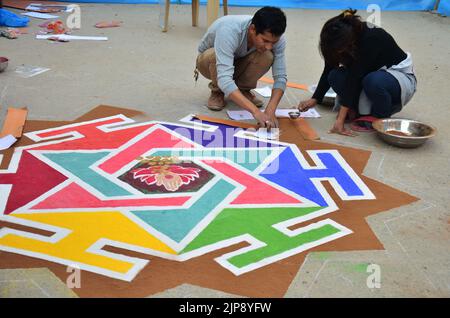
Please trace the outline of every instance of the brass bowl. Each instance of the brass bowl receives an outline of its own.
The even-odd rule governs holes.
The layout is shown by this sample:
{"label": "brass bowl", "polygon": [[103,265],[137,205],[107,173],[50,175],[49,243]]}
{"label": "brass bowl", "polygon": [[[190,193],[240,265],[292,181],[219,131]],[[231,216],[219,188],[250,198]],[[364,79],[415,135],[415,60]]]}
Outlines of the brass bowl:
{"label": "brass bowl", "polygon": [[373,127],[376,131],[378,136],[387,143],[398,147],[407,148],[415,148],[425,143],[429,139],[433,137],[437,132],[436,128],[418,121],[406,119],[394,118],[389,118],[385,119],[379,119],[373,122]]}
{"label": "brass bowl", "polygon": [[8,60],[9,62],[8,58],[4,57],[0,57],[0,72],[2,72],[6,69],[8,65]]}

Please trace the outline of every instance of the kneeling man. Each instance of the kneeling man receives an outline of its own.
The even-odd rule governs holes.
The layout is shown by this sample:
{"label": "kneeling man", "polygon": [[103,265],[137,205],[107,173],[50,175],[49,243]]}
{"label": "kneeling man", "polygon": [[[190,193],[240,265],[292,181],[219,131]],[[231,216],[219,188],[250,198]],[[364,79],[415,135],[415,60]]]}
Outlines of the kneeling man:
{"label": "kneeling man", "polygon": [[[228,98],[242,108],[251,112],[261,127],[271,128],[278,127],[275,111],[284,93],[287,81],[285,54],[286,41],[284,35],[286,27],[286,16],[279,8],[271,7],[263,7],[256,12],[254,16],[240,15],[232,15],[221,17],[211,25],[202,39],[198,48],[199,53],[196,63],[197,70],[205,77],[211,80],[209,86],[211,93],[207,104],[209,109],[220,111],[226,106],[225,98]],[[250,91],[257,86],[257,82],[271,67],[274,83],[270,100],[264,112],[258,109],[264,104]]]}

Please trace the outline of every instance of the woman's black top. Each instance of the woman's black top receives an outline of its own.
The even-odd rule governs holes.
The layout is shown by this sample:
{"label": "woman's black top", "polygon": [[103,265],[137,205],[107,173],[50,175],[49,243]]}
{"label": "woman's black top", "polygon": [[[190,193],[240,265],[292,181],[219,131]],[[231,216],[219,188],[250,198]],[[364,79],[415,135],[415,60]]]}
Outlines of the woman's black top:
{"label": "woman's black top", "polygon": [[[408,56],[397,44],[391,35],[381,28],[375,27],[364,22],[363,29],[361,33],[360,38],[357,44],[355,59],[351,62],[344,66],[347,70],[347,74],[344,92],[339,96],[341,100],[341,105],[356,109],[357,108],[362,88],[362,81],[365,76],[370,73],[378,70],[384,66],[387,68],[398,64]],[[328,76],[333,67],[329,65],[325,62],[325,66],[318,85],[312,97],[321,103],[326,93],[330,87],[328,80]]]}

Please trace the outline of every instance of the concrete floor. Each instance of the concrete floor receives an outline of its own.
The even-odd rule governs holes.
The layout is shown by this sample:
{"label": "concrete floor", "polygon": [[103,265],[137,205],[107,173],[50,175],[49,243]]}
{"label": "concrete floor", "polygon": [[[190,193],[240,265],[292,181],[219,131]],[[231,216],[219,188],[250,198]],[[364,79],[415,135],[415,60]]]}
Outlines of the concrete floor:
{"label": "concrete floor", "polygon": [[[385,251],[310,253],[285,297],[450,297],[450,213],[449,209],[450,145],[447,138],[450,134],[450,107],[446,94],[450,80],[450,19],[423,12],[386,12],[381,15],[381,25],[392,34],[403,49],[413,53],[418,81],[418,90],[415,97],[397,117],[418,119],[438,127],[438,136],[420,148],[407,150],[391,147],[378,140],[374,134],[361,134],[354,138],[326,134],[335,117],[328,107],[318,106],[323,118],[309,121],[325,141],[371,150],[373,154],[364,174],[420,198],[416,203],[369,217],[369,223],[385,247]],[[201,78],[196,85],[192,79],[197,43],[205,31],[206,12],[203,6],[200,11],[200,26],[196,28],[190,26],[190,6],[171,6],[171,27],[168,33],[161,33],[159,26],[159,7],[152,5],[103,5],[85,4],[81,6],[82,28],[73,33],[79,35],[102,35],[110,37],[106,42],[75,41],[68,43],[54,43],[33,38],[42,20],[31,19],[29,34],[14,40],[0,39],[0,55],[11,59],[8,70],[0,75],[0,120],[4,119],[7,106],[28,106],[30,119],[59,120],[74,119],[100,103],[143,110],[156,119],[175,121],[189,113],[202,113],[226,117],[226,112],[210,113],[205,106],[208,95],[207,81]],[[285,10],[288,18],[287,37],[288,41],[287,56],[289,81],[312,84],[318,80],[323,65],[317,49],[318,37],[322,24],[338,11],[296,10]],[[230,297],[230,295],[190,285],[183,285],[156,296],[161,297]],[[382,284],[380,289],[370,289],[365,285],[368,274],[362,266],[370,263],[380,264]],[[49,67],[51,71],[26,79],[18,77],[13,71],[21,64]],[[280,106],[286,108],[296,105],[298,101],[309,96],[307,92],[289,89]],[[92,26],[100,20],[123,20],[123,27],[111,29],[97,29]],[[257,8],[242,8],[230,7],[230,14],[253,14]],[[34,288],[29,290],[29,296],[41,297],[42,291],[33,293]],[[8,277],[7,273],[0,272],[0,277]],[[363,18],[369,14],[361,12]]]}

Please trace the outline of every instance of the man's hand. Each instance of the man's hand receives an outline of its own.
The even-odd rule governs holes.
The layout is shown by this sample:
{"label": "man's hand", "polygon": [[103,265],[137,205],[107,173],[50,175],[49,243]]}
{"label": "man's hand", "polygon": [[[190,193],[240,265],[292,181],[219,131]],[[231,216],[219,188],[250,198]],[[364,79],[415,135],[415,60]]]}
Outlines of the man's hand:
{"label": "man's hand", "polygon": [[333,133],[352,137],[357,136],[357,134],[350,130],[345,128],[345,127],[344,123],[338,120],[334,123],[334,124],[332,128],[330,129],[328,133]]}
{"label": "man's hand", "polygon": [[278,128],[279,126],[279,124],[274,111],[272,111],[268,108],[266,108],[265,112],[270,119],[271,125],[271,126],[267,128],[270,130],[270,128]]}
{"label": "man's hand", "polygon": [[268,132],[271,128],[275,128],[278,127],[278,124],[275,117],[274,116],[270,116],[264,112],[262,112],[258,110],[258,111],[253,114],[254,118],[257,120],[257,124],[261,127],[263,127],[267,128]]}
{"label": "man's hand", "polygon": [[258,125],[263,128],[267,128],[268,132],[272,128],[278,128],[278,122],[275,116],[275,112],[278,105],[284,93],[282,89],[272,89],[272,95],[267,106],[265,111],[261,112],[258,108],[237,89],[230,94],[229,97],[236,104],[251,113],[257,122]]}
{"label": "man's hand", "polygon": [[313,98],[303,101],[301,101],[298,106],[299,111],[303,112],[306,111],[311,108],[317,105],[317,100]]}

